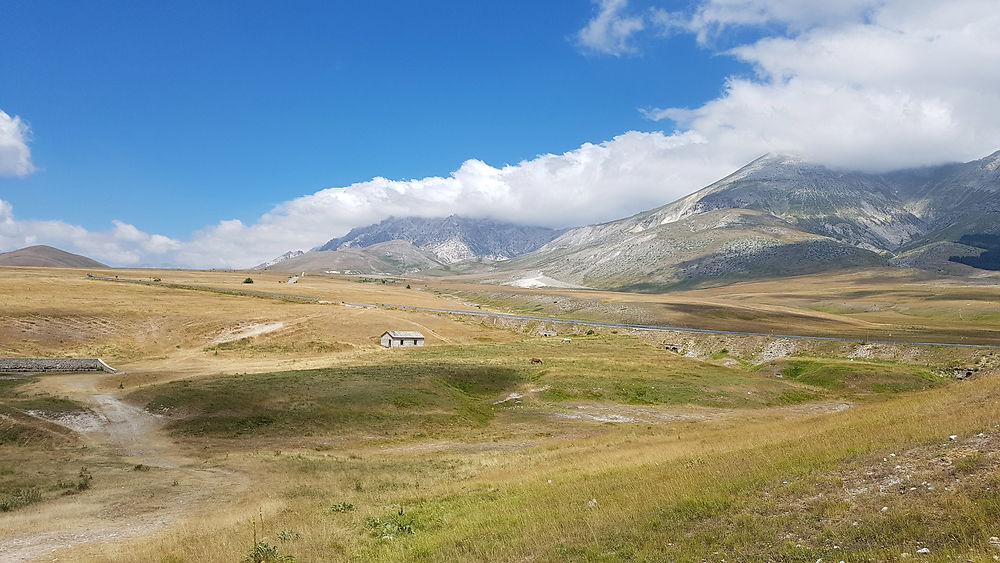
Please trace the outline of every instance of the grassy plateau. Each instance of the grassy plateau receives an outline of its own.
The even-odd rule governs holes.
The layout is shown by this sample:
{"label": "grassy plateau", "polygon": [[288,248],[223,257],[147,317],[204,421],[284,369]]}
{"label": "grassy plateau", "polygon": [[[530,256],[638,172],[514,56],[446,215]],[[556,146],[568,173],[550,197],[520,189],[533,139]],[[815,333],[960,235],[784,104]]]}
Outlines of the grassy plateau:
{"label": "grassy plateau", "polygon": [[[149,561],[793,561],[992,560],[1000,549],[1000,349],[912,346],[905,341],[966,339],[995,346],[1000,322],[994,294],[977,285],[913,277],[887,282],[851,273],[824,285],[808,277],[783,285],[751,284],[662,295],[498,288],[451,280],[388,280],[308,275],[293,286],[274,272],[118,271],[121,277],[161,278],[175,287],[88,280],[85,271],[5,267],[0,273],[0,356],[101,356],[122,373],[0,374],[0,560]],[[347,306],[342,302],[521,311],[582,319],[679,322],[705,328],[756,326],[755,332],[830,334],[846,327],[847,341],[823,342],[683,333],[653,333],[528,322],[505,323],[429,312]],[[256,290],[317,296],[322,302],[297,302],[176,287],[188,284],[237,289],[249,274]],[[376,341],[388,329],[419,330],[428,337],[424,348],[385,350]],[[914,336],[898,344],[872,344],[860,335],[866,330]],[[541,329],[559,330],[558,337],[539,336]]]}

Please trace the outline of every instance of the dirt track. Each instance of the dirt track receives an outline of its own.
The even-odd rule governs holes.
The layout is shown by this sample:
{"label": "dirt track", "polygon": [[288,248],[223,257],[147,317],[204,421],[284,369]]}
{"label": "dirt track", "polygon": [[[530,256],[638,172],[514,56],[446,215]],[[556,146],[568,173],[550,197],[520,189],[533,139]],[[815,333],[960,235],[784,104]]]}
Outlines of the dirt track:
{"label": "dirt track", "polygon": [[88,374],[45,377],[40,383],[46,391],[70,398],[88,406],[89,412],[55,416],[34,412],[29,414],[67,428],[80,435],[90,448],[105,452],[109,458],[144,469],[130,471],[118,478],[125,482],[117,488],[99,481],[92,492],[100,496],[100,500],[75,500],[49,513],[24,514],[20,527],[23,531],[42,528],[46,531],[21,533],[0,540],[0,561],[53,560],[61,549],[124,540],[151,533],[204,508],[220,495],[243,488],[247,482],[241,475],[225,469],[205,466],[183,454],[164,433],[164,419],[122,401],[112,393],[98,391],[107,374]]}

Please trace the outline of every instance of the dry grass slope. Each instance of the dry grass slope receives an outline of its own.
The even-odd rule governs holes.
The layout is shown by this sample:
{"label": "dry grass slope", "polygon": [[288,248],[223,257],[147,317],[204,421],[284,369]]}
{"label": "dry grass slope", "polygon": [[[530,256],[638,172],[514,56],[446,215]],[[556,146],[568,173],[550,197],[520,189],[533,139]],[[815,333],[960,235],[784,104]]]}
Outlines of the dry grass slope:
{"label": "dry grass slope", "polygon": [[[538,323],[503,327],[437,313],[345,307],[340,302],[382,302],[446,308],[527,307],[543,314],[586,315],[612,320],[639,316],[720,326],[772,324],[786,331],[903,330],[921,338],[993,338],[998,327],[995,298],[988,288],[908,278],[874,280],[855,274],[829,280],[807,277],[783,284],[759,283],[665,295],[639,295],[571,290],[496,290],[459,282],[306,276],[294,288],[328,303],[296,303],[165,287],[88,281],[81,272],[0,268],[0,353],[15,355],[102,355],[125,374],[50,374],[0,380],[0,558],[96,561],[228,561],[290,555],[300,560],[895,560],[926,546],[934,558],[990,559],[998,549],[989,539],[1000,531],[1000,381],[996,378],[1000,357],[985,350],[848,345],[789,348],[779,340],[635,335],[602,330],[570,339],[537,337]],[[122,277],[157,277],[174,283],[239,288],[246,272],[119,271]],[[429,340],[424,349],[384,350],[376,339],[386,328],[422,331]],[[280,292],[285,275],[255,271],[255,289]],[[974,369],[964,382],[952,379],[955,367]],[[671,352],[657,340],[670,337],[679,350]]]}

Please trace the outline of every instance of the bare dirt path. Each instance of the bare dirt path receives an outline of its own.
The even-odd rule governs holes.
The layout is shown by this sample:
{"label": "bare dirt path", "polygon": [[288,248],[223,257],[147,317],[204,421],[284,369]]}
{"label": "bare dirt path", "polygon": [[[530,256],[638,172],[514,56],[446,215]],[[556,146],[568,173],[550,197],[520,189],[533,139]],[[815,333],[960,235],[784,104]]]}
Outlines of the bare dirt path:
{"label": "bare dirt path", "polygon": [[228,496],[246,487],[245,476],[188,456],[164,432],[165,419],[123,401],[105,387],[111,384],[103,373],[43,377],[34,388],[80,402],[88,407],[89,411],[55,416],[37,412],[28,413],[78,433],[87,445],[104,462],[100,465],[116,467],[95,475],[95,485],[84,494],[76,495],[56,504],[47,503],[10,517],[5,526],[13,533],[0,535],[0,561],[57,560],[62,549],[131,539],[151,533],[194,513],[207,509],[221,496]]}

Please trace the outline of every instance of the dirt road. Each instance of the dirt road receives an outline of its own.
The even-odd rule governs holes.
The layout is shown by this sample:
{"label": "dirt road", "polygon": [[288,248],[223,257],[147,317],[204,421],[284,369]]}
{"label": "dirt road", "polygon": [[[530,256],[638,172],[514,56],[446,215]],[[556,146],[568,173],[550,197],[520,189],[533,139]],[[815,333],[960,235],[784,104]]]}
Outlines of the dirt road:
{"label": "dirt road", "polygon": [[89,411],[55,416],[39,412],[28,412],[34,416],[65,427],[77,433],[106,468],[94,469],[94,486],[83,494],[75,495],[57,503],[45,503],[10,516],[6,523],[7,533],[0,534],[0,561],[56,560],[64,548],[77,548],[130,539],[151,533],[185,517],[210,507],[219,496],[232,494],[246,487],[245,476],[187,456],[165,435],[163,418],[120,400],[116,395],[100,388],[108,386],[107,375],[90,373],[43,377],[36,387],[58,396],[64,396],[87,406]]}

